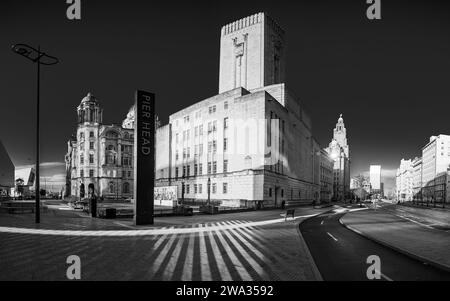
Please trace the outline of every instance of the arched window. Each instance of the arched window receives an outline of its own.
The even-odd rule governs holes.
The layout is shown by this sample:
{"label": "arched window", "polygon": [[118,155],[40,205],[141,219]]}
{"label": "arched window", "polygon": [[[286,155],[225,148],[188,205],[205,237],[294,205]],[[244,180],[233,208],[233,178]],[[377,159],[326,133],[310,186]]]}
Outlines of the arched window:
{"label": "arched window", "polygon": [[114,187],[114,183],[112,182],[110,182],[109,185],[109,193],[114,193],[115,191]]}
{"label": "arched window", "polygon": [[126,182],[123,184],[122,191],[122,192],[126,194],[130,193],[130,184]]}
{"label": "arched window", "polygon": [[106,135],[108,138],[112,138],[114,139],[118,138],[118,136],[117,132],[113,131],[109,131],[109,133],[108,131]]}

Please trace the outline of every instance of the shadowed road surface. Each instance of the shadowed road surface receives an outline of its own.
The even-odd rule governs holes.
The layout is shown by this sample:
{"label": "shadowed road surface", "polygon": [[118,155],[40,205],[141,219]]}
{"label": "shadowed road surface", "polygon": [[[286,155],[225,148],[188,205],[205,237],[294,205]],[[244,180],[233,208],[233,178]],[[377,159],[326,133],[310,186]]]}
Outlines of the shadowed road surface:
{"label": "shadowed road surface", "polygon": [[307,244],[319,270],[324,280],[341,281],[368,280],[366,275],[367,270],[370,265],[365,262],[370,255],[376,255],[380,257],[382,280],[389,281],[405,281],[450,280],[450,273],[445,272],[385,247],[361,236],[346,228],[339,223],[339,219],[346,213],[329,212],[307,220],[300,225],[301,232]]}

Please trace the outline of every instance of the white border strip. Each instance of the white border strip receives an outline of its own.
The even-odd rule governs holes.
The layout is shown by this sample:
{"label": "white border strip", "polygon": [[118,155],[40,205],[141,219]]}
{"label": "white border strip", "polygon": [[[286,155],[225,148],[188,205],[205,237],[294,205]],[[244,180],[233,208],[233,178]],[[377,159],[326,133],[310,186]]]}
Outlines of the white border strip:
{"label": "white border strip", "polygon": [[[92,237],[122,237],[145,236],[152,236],[172,234],[178,234],[201,233],[212,231],[217,231],[253,227],[262,226],[280,223],[284,223],[286,219],[282,218],[278,219],[251,222],[240,224],[230,224],[216,225],[204,227],[199,226],[191,228],[160,228],[140,230],[65,230],[43,229],[20,228],[12,227],[0,227],[0,233],[24,234],[37,235],[69,236]],[[298,216],[293,219],[307,218],[319,215],[319,214]]]}

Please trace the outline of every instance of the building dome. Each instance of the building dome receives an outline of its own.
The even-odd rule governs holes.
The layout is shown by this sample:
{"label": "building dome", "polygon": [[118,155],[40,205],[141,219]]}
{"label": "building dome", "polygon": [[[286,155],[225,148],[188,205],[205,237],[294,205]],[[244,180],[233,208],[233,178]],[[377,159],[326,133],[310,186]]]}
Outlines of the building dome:
{"label": "building dome", "polygon": [[85,103],[89,102],[96,103],[98,102],[97,98],[90,92],[87,94],[88,95],[84,97],[81,102],[82,104]]}

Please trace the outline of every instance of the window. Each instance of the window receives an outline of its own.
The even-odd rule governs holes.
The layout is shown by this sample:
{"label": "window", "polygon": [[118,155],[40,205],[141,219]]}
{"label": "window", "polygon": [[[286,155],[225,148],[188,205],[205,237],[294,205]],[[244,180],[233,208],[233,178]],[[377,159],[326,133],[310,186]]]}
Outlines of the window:
{"label": "window", "polygon": [[185,185],[185,190],[186,194],[190,194],[190,185],[188,184]]}
{"label": "window", "polygon": [[177,166],[175,169],[175,178],[177,179],[179,176],[179,169]]}
{"label": "window", "polygon": [[183,159],[186,159],[186,148],[184,148],[183,151]]}
{"label": "window", "polygon": [[269,188],[269,197],[272,197],[272,188]]}
{"label": "window", "polygon": [[203,134],[203,125],[200,125],[199,128],[199,136],[202,136]]}
{"label": "window", "polygon": [[211,166],[212,166],[210,161],[209,163],[208,161],[207,173],[208,175],[211,174]]}
{"label": "window", "polygon": [[126,194],[130,193],[130,184],[126,182],[123,184],[122,191],[122,192]]}
{"label": "window", "polygon": [[190,175],[190,165],[188,165],[187,168],[187,175],[185,176],[189,177]]}
{"label": "window", "polygon": [[92,178],[94,177],[94,170],[90,169],[89,172],[89,177]]}
{"label": "window", "polygon": [[123,170],[122,173],[122,178],[126,178],[126,171]]}
{"label": "window", "polygon": [[198,187],[198,193],[201,194],[202,194],[202,184],[199,184]]}
{"label": "window", "polygon": [[128,178],[131,178],[131,171],[128,171]]}
{"label": "window", "polygon": [[226,152],[228,149],[228,138],[224,138],[223,143],[224,148],[224,152]]}
{"label": "window", "polygon": [[84,133],[82,132],[80,132],[80,140],[83,140],[84,138]]}
{"label": "window", "polygon": [[217,173],[217,163],[215,160],[213,163],[213,172],[212,170],[213,174],[215,174]]}
{"label": "window", "polygon": [[186,175],[186,166],[183,166],[183,170],[182,177],[184,178]]}
{"label": "window", "polygon": [[187,116],[185,116],[184,119],[184,123],[189,123],[190,119],[189,115]]}
{"label": "window", "polygon": [[177,162],[179,159],[179,152],[180,151],[176,150],[175,159]]}
{"label": "window", "polygon": [[281,196],[283,199],[284,195],[284,189],[281,189]]}
{"label": "window", "polygon": [[228,183],[223,183],[223,194],[227,194],[228,192]]}
{"label": "window", "polygon": [[109,182],[109,193],[114,193],[115,191],[114,187],[114,183],[113,182]]}
{"label": "window", "polygon": [[213,153],[217,153],[217,141],[215,140],[212,141]]}
{"label": "window", "polygon": [[94,150],[94,142],[90,142],[89,144],[89,148],[90,150]]}
{"label": "window", "polygon": [[94,133],[92,130],[89,134],[90,139],[91,138],[94,138]]}
{"label": "window", "polygon": [[202,167],[202,163],[200,163],[199,166],[199,175],[202,175],[203,173]]}
{"label": "window", "polygon": [[80,177],[83,178],[84,178],[84,170],[80,170]]}
{"label": "window", "polygon": [[198,192],[198,185],[196,184],[194,184],[194,194],[197,194]]}
{"label": "window", "polygon": [[224,104],[224,110],[227,110],[228,108],[228,101],[225,101]]}
{"label": "window", "polygon": [[89,154],[89,162],[90,164],[94,164],[94,155],[93,154]]}
{"label": "window", "polygon": [[209,110],[209,114],[212,114],[216,112],[216,106],[214,105],[215,106],[210,106],[208,110]]}
{"label": "window", "polygon": [[80,155],[80,164],[83,165],[84,163],[84,155],[82,152]]}
{"label": "window", "polygon": [[127,167],[131,166],[131,158],[127,156],[125,157],[123,157],[122,160],[122,165]]}
{"label": "window", "polygon": [[194,133],[195,137],[198,137],[198,127],[197,125],[194,129]]}
{"label": "window", "polygon": [[210,121],[208,124],[208,133],[209,135],[212,131],[212,124]]}
{"label": "window", "polygon": [[190,147],[188,147],[187,150],[187,159],[191,158],[190,157]]}
{"label": "window", "polygon": [[223,173],[227,173],[228,171],[228,160],[224,160],[223,163]]}
{"label": "window", "polygon": [[228,118],[224,118],[224,129],[227,129],[228,127],[228,123],[229,119]]}
{"label": "window", "polygon": [[213,121],[213,126],[212,131],[215,132],[217,131],[217,121]]}
{"label": "window", "polygon": [[217,185],[218,184],[214,183],[212,185],[212,193],[215,194],[217,193]]}
{"label": "window", "polygon": [[180,134],[176,133],[175,138],[175,143],[178,144],[179,142],[179,135]]}
{"label": "window", "polygon": [[197,176],[198,174],[198,164],[194,164],[194,176]]}

